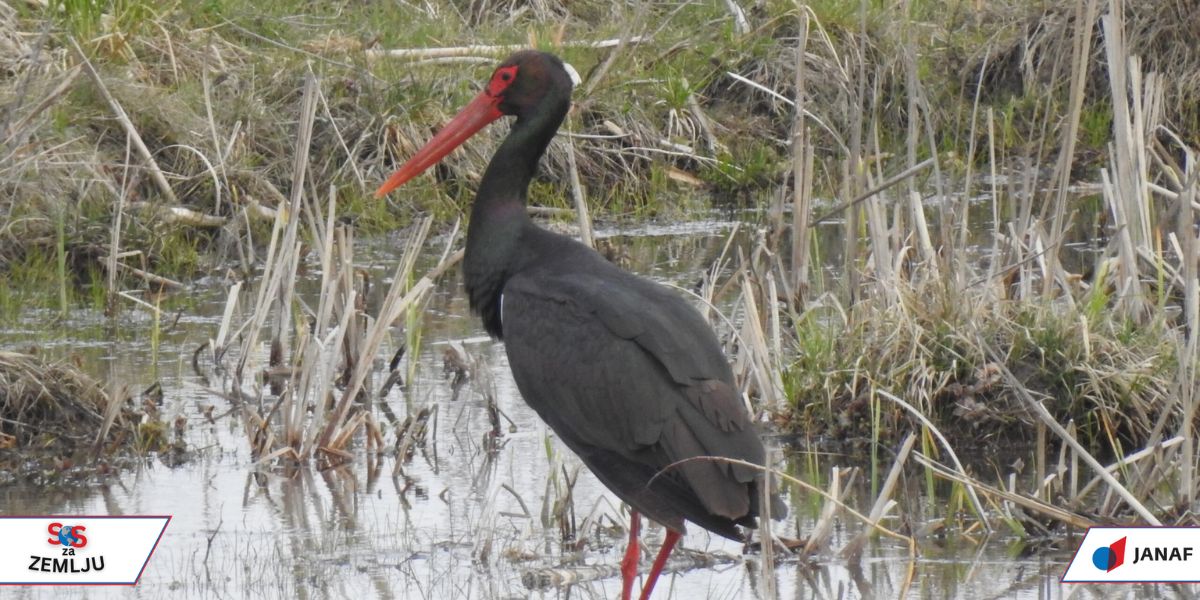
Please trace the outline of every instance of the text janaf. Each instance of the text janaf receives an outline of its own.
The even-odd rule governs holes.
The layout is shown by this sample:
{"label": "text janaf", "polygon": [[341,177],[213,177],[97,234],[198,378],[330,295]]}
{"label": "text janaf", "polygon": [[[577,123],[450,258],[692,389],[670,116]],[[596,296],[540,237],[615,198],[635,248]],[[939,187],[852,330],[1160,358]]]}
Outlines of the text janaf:
{"label": "text janaf", "polygon": [[1159,546],[1157,547],[1148,546],[1135,548],[1133,554],[1133,565],[1143,561],[1150,562],[1169,562],[1173,561],[1182,562],[1186,562],[1190,560],[1192,556],[1194,548],[1190,547],[1173,547]]}

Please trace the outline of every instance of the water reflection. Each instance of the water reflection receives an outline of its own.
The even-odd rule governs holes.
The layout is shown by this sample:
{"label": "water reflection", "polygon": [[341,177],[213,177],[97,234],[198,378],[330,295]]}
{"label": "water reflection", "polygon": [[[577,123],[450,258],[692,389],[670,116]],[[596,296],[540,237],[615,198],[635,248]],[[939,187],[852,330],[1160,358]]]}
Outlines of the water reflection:
{"label": "water reflection", "polygon": [[[191,353],[214,332],[224,304],[224,285],[198,286],[187,302],[188,316],[164,333],[157,356],[144,341],[147,321],[124,317],[115,330],[98,314],[44,338],[47,351],[73,352],[97,371],[139,390],[159,380],[165,393],[163,413],[186,418],[191,461],[172,469],[155,457],[91,486],[57,489],[15,486],[0,491],[5,513],[172,514],[175,518],[137,588],[4,589],[4,597],[66,596],[159,598],[174,593],[189,597],[346,598],[612,598],[619,595],[624,515],[617,500],[597,483],[521,401],[510,378],[502,346],[483,335],[452,278],[441,283],[429,307],[414,379],[391,389],[375,414],[387,434],[385,452],[375,454],[358,445],[353,463],[332,469],[286,468],[254,463],[236,411],[190,368]],[[860,523],[842,517],[834,521],[828,548],[811,561],[781,556],[771,581],[764,581],[758,555],[694,527],[656,591],[659,598],[756,598],[773,587],[782,598],[892,598],[899,594],[912,570],[912,595],[925,598],[1063,598],[1058,580],[1072,547],[1026,554],[1011,549],[1003,539],[929,533],[919,540],[920,556],[912,564],[907,547],[888,538],[871,537],[858,560],[845,560],[837,552],[863,529]],[[731,222],[645,227],[612,241],[629,269],[690,289],[724,249]],[[781,468],[820,487],[833,465],[865,467],[866,455],[813,455],[791,450]],[[774,526],[778,535],[801,539],[811,532],[824,504],[814,494],[790,491],[791,519]],[[924,495],[920,473],[905,482],[898,514],[944,518],[945,507]],[[388,244],[368,246],[359,256],[382,282],[396,259]],[[450,348],[473,376],[457,387],[444,374]],[[874,501],[864,477],[847,494],[847,502],[861,509]],[[400,434],[399,423],[426,413],[424,436]],[[914,532],[927,524],[889,519],[888,528]],[[37,325],[4,334],[7,345],[16,345]],[[663,531],[651,527],[645,543],[656,549]]]}

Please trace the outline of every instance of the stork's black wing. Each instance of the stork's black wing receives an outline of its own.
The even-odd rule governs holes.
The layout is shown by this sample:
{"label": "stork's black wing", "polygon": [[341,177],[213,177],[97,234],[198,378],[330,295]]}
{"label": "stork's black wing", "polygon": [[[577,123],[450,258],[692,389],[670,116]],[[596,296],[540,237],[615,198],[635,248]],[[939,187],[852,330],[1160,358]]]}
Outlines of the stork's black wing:
{"label": "stork's black wing", "polygon": [[671,467],[679,461],[704,456],[726,457],[763,464],[764,448],[732,381],[732,375],[713,332],[696,310],[672,290],[621,271],[590,251],[567,249],[568,256],[537,261],[516,273],[505,284],[501,304],[501,319],[509,361],[521,395],[611,490],[647,516],[681,531],[683,517],[727,537],[739,537],[735,524],[752,525],[757,511],[756,469],[709,460],[695,460]]}

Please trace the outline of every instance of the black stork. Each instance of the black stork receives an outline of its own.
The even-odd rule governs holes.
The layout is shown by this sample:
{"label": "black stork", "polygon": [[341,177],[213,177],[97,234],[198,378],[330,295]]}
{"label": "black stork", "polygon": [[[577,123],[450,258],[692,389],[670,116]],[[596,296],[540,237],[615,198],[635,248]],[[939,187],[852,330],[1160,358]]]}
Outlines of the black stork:
{"label": "black stork", "polygon": [[[734,385],[732,371],[711,328],[695,308],[669,288],[623,271],[583,244],[532,224],[525,207],[527,191],[540,159],[567,114],[577,74],[552,54],[528,50],[513,54],[496,68],[484,90],[377,190],[376,197],[383,196],[432,166],[486,125],[506,115],[516,117],[512,129],[491,160],[480,183],[469,222],[463,271],[470,304],[492,336],[503,340],[515,382],[524,399],[608,488],[631,507],[630,539],[621,567],[624,599],[629,600],[638,564],[639,513],[667,527],[667,533],[640,596],[648,598],[671,550],[685,530],[685,520],[733,540],[745,539],[737,526],[755,527],[761,489],[758,469],[699,457],[725,457],[762,465],[766,454],[750,415]],[[782,502],[772,493],[772,516],[781,517],[787,512]]]}

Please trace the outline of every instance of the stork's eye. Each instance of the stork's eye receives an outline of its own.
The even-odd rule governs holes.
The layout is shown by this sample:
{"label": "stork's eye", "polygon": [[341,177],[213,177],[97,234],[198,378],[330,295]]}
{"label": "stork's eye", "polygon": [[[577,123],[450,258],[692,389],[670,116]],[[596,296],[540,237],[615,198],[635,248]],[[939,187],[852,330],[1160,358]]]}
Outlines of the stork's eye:
{"label": "stork's eye", "polygon": [[493,75],[488,87],[488,93],[494,97],[500,96],[513,82],[516,76],[518,67],[515,65],[501,66]]}

